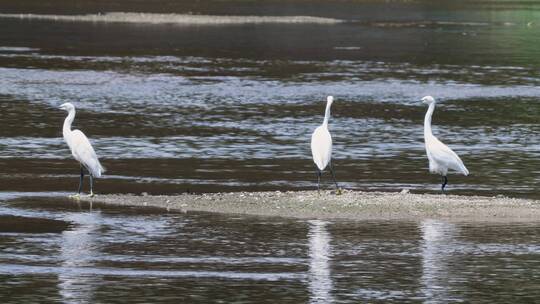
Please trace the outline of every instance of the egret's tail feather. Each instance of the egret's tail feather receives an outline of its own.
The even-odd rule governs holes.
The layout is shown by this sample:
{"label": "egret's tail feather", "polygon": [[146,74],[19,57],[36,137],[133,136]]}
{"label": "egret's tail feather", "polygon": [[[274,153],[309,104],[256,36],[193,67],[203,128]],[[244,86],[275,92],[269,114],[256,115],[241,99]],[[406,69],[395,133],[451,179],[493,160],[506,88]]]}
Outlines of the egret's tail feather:
{"label": "egret's tail feather", "polygon": [[99,169],[97,171],[95,175],[95,176],[99,178],[100,177],[102,176],[102,173],[106,172],[106,169],[98,162]]}
{"label": "egret's tail feather", "polygon": [[459,171],[464,175],[467,176],[469,175],[469,171],[462,162],[461,164],[460,162],[460,166],[459,170],[460,169]]}
{"label": "egret's tail feather", "polygon": [[92,175],[93,176],[97,178],[100,178],[105,171],[106,171],[104,167],[100,164],[99,160],[95,159],[95,161],[88,162],[85,166],[87,169]]}
{"label": "egret's tail feather", "polygon": [[103,173],[99,170],[92,170],[91,172],[93,177],[100,178],[102,174]]}

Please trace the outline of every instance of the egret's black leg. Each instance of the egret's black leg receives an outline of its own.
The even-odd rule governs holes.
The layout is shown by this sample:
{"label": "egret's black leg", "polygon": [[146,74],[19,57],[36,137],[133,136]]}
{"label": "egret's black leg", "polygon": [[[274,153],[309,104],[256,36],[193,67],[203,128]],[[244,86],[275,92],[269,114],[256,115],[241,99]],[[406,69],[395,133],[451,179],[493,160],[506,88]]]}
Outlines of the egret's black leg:
{"label": "egret's black leg", "polygon": [[314,166],[315,164],[315,170],[317,177],[317,188],[319,195],[320,193],[320,182],[322,173],[321,170],[320,171],[318,167],[315,163]]}
{"label": "egret's black leg", "polygon": [[334,182],[337,190],[339,189],[339,187],[336,180],[335,175],[332,164],[330,164],[330,169],[333,179]]}
{"label": "egret's black leg", "polygon": [[443,178],[442,186],[441,187],[442,193],[445,193],[445,189],[444,191],[446,185],[448,184],[448,180],[446,176],[441,177]]}
{"label": "egret's black leg", "polygon": [[92,197],[94,195],[93,190],[93,177],[92,173],[89,174],[90,180],[90,196]]}
{"label": "egret's black leg", "polygon": [[78,194],[80,194],[82,190],[83,184],[84,175],[84,171],[82,166],[81,164],[80,171],[80,182],[78,190]]}
{"label": "egret's black leg", "polygon": [[317,188],[319,194],[320,192],[320,183],[322,172],[317,168],[316,167],[317,181]]}

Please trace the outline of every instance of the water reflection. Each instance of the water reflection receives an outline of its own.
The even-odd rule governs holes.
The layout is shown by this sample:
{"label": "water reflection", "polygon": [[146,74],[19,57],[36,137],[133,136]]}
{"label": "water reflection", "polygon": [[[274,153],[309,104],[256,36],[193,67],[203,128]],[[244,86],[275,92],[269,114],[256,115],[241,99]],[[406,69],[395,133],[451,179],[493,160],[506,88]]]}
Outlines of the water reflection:
{"label": "water reflection", "polygon": [[435,220],[423,220],[420,225],[422,236],[423,244],[421,248],[422,263],[421,290],[423,295],[426,299],[426,303],[438,303],[447,302],[449,299],[460,300],[453,297],[450,286],[451,280],[451,269],[449,261],[451,254],[450,250],[455,242],[455,237],[458,233],[458,227],[453,224]]}
{"label": "water reflection", "polygon": [[310,303],[330,303],[334,302],[332,294],[333,284],[331,276],[331,271],[330,264],[332,247],[330,246],[331,237],[326,227],[328,223],[324,221],[317,220],[309,221],[309,231],[308,235],[309,239],[309,254],[310,260],[308,280],[309,280]]}
{"label": "water reflection", "polygon": [[94,267],[94,259],[99,253],[97,249],[97,231],[102,220],[100,212],[85,212],[83,213],[74,213],[67,216],[65,220],[75,222],[77,226],[72,230],[62,232],[61,247],[61,252],[60,256],[62,261],[61,265],[63,269],[58,276],[59,282],[58,286],[60,295],[65,303],[91,303],[95,289],[102,278],[94,274],[90,274],[77,270],[81,267]]}
{"label": "water reflection", "polygon": [[[72,231],[47,233],[49,226],[39,233],[0,233],[0,278],[9,283],[0,292],[0,303],[46,302],[55,301],[65,303],[91,303],[132,301],[148,303],[180,298],[180,302],[225,302],[295,303],[424,302],[430,303],[471,302],[509,303],[517,295],[531,303],[538,298],[539,247],[537,242],[540,230],[538,223],[523,224],[507,223],[461,223],[457,225],[431,220],[420,223],[403,222],[327,221],[314,220],[308,222],[296,220],[193,213],[178,213],[159,214],[158,210],[95,205],[100,212],[76,212],[73,201],[68,200],[28,198],[1,203],[0,213],[73,222]],[[16,294],[22,297],[10,302],[3,299],[7,295]]]}

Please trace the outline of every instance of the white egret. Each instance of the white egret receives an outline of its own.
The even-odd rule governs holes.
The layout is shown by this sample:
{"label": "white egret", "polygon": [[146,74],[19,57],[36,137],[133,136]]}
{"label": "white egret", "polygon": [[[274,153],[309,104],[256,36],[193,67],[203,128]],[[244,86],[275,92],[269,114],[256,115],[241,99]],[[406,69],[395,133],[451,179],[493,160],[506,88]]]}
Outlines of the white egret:
{"label": "white egret", "polygon": [[98,158],[90,142],[83,132],[79,130],[70,130],[75,117],[75,108],[73,104],[69,103],[65,103],[60,106],[60,109],[67,111],[68,115],[65,120],[63,126],[63,135],[64,139],[71,150],[73,156],[80,164],[80,182],[78,192],[74,197],[79,197],[82,190],[84,174],[84,168],[88,171],[90,178],[90,197],[94,196],[93,189],[93,177],[99,178],[104,170],[100,163]]}
{"label": "white egret", "polygon": [[422,98],[422,103],[430,105],[425,116],[424,125],[424,131],[425,147],[429,163],[429,171],[432,173],[439,174],[443,177],[441,189],[443,193],[448,182],[447,175],[448,169],[452,169],[466,176],[470,173],[469,172],[458,155],[447,146],[440,141],[432,134],[431,123],[432,116],[434,111],[436,102],[434,98],[430,96],[426,96]]}
{"label": "white egret", "polygon": [[335,178],[335,176],[331,162],[332,146],[332,140],[331,135],[328,129],[328,123],[330,116],[330,109],[333,102],[333,97],[328,95],[326,109],[324,119],[322,125],[316,128],[312,135],[311,142],[311,149],[314,162],[316,166],[318,181],[318,192],[320,189],[320,181],[323,170],[329,165],[336,188],[339,195],[339,188]]}

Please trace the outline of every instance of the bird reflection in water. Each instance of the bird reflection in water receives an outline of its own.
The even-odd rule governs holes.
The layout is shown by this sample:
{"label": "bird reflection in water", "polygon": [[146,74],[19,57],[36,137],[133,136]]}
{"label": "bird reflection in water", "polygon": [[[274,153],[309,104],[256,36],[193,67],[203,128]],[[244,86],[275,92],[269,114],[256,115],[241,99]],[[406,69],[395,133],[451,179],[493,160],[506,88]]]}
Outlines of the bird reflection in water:
{"label": "bird reflection in water", "polygon": [[451,250],[456,243],[455,239],[458,232],[456,225],[449,223],[429,219],[421,222],[420,227],[423,244],[421,248],[422,267],[421,286],[423,297],[425,297],[428,303],[446,302],[450,299],[455,300],[451,293],[451,263],[450,259],[452,254]]}
{"label": "bird reflection in water", "polygon": [[333,284],[331,276],[331,269],[330,265],[332,248],[330,244],[331,236],[327,229],[327,222],[317,220],[309,221],[309,231],[308,235],[309,241],[309,269],[308,280],[310,295],[310,303],[330,303],[334,302],[332,294]]}
{"label": "bird reflection in water", "polygon": [[82,212],[70,214],[66,217],[66,220],[76,223],[74,229],[63,232],[62,236],[60,257],[62,269],[59,275],[59,291],[62,298],[65,303],[91,303],[95,288],[101,280],[99,276],[80,270],[81,268],[94,267],[94,260],[99,254],[97,247],[97,235],[101,220],[101,214],[98,212]]}

